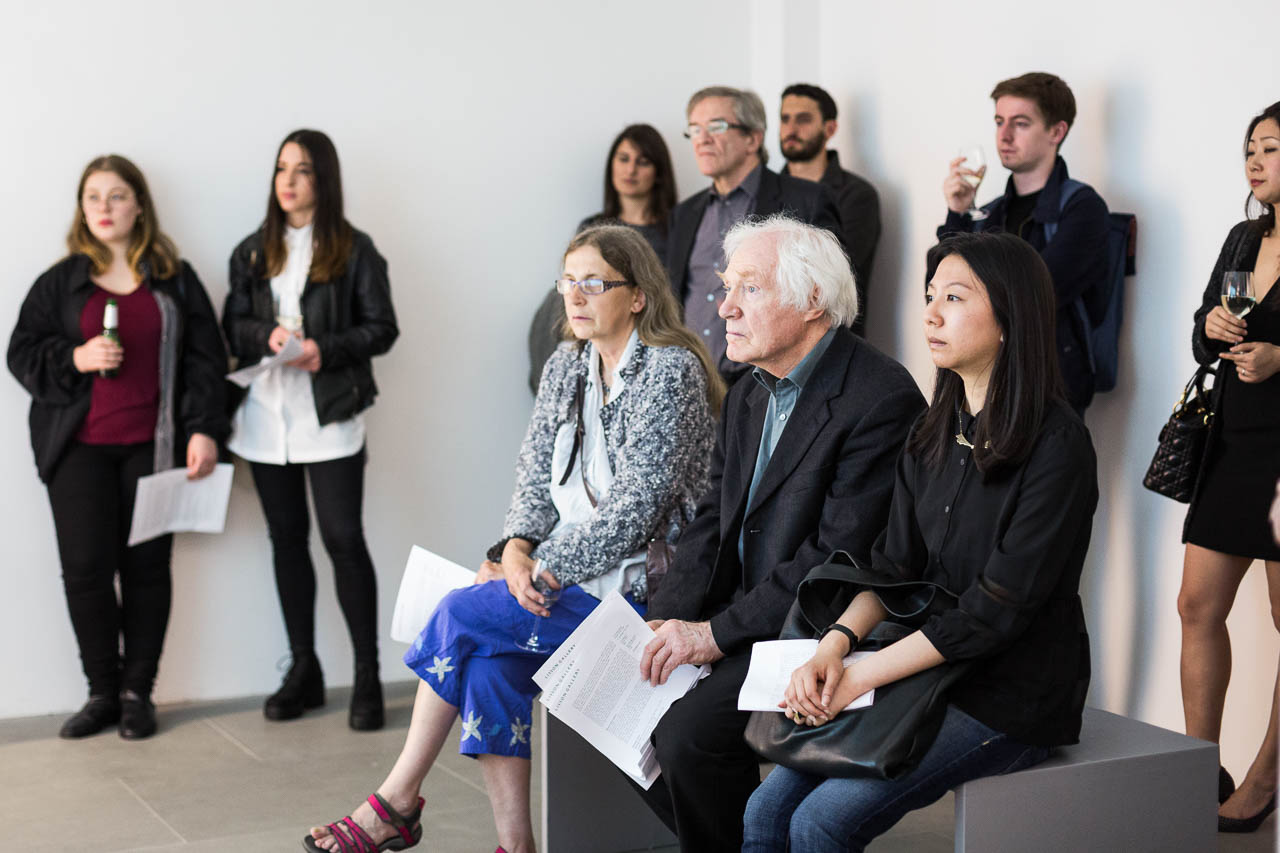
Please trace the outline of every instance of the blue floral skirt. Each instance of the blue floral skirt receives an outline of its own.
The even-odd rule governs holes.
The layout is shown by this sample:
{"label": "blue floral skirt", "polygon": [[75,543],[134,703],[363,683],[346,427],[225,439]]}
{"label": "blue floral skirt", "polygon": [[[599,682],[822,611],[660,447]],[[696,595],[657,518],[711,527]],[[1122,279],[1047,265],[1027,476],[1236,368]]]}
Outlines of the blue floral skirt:
{"label": "blue floral skirt", "polygon": [[[529,736],[533,698],[541,691],[531,678],[547,659],[547,655],[528,652],[516,645],[529,637],[537,617],[517,604],[501,579],[452,591],[440,603],[428,623],[403,658],[405,663],[446,702],[458,708],[462,727],[459,751],[465,755],[490,754],[530,758]],[[594,609],[600,601],[575,585],[567,587],[537,628],[540,642],[555,650]],[[643,606],[632,604],[643,614]]]}

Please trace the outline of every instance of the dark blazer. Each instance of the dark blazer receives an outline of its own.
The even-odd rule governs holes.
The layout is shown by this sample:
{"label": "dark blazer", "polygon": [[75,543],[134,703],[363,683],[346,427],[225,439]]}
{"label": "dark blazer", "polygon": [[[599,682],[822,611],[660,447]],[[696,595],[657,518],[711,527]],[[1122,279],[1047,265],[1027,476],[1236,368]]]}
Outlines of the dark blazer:
{"label": "dark blazer", "polygon": [[[843,327],[839,329],[802,391],[749,508],[745,505],[759,446],[769,395],[752,376],[743,376],[726,397],[711,464],[710,487],[680,539],[674,563],[657,594],[650,600],[647,618],[709,619],[717,645],[726,655],[745,650],[752,642],[777,637],[800,580],[837,548],[868,559],[874,542],[887,523],[897,458],[913,421],[926,405],[907,369]],[[745,529],[742,563],[738,556],[739,531]],[[748,577],[764,577],[754,588],[744,589]]]}
{"label": "dark blazer", "polygon": [[[762,218],[785,211],[803,222],[830,230],[840,241],[848,254],[849,248],[845,245],[839,209],[831,192],[820,184],[775,173],[763,167],[753,216]],[[677,205],[671,212],[666,263],[669,279],[679,302],[683,305],[687,293],[685,283],[688,265],[698,229],[710,198],[710,186]]]}

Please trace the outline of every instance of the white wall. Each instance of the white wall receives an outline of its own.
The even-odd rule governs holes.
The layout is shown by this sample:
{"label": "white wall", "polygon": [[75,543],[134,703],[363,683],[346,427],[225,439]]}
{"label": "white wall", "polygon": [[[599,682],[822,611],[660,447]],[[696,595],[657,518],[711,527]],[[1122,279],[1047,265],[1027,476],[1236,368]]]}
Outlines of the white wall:
{"label": "white wall", "polygon": [[[384,630],[405,554],[415,541],[472,563],[497,531],[510,488],[511,464],[529,409],[524,342],[528,316],[545,292],[573,223],[597,208],[605,145],[625,122],[650,121],[668,137],[685,196],[701,186],[679,134],[686,95],[710,81],[756,85],[773,112],[781,86],[803,76],[828,86],[842,107],[841,156],[880,189],[884,215],[869,328],[873,341],[904,360],[926,388],[932,373],[917,330],[923,256],[943,211],[939,188],[947,160],[960,145],[981,139],[993,161],[988,93],[995,80],[1031,69],[1055,70],[1073,84],[1081,112],[1064,150],[1074,174],[1095,185],[1114,208],[1139,214],[1139,275],[1131,281],[1121,386],[1089,411],[1104,483],[1084,590],[1096,657],[1093,703],[1179,730],[1177,590],[1183,508],[1140,489],[1140,478],[1178,387],[1190,371],[1189,319],[1217,250],[1245,195],[1238,150],[1247,117],[1280,96],[1270,4],[1257,0],[1177,11],[1090,1],[1072,6],[1019,7],[1018,22],[1001,19],[1008,6],[755,1],[472,5],[384,2],[362,12],[345,3],[114,4],[109,15],[86,3],[61,0],[10,12],[0,33],[0,75],[9,82],[0,161],[10,165],[0,217],[1,328],[9,328],[29,283],[60,254],[80,168],[108,149],[128,154],[147,171],[164,223],[221,304],[227,254],[261,218],[275,145],[292,128],[311,125],[331,132],[343,159],[350,217],[388,256],[403,335],[393,352],[375,365],[383,395],[370,414],[366,525],[379,576]],[[274,663],[285,651],[261,512],[244,468],[240,468],[223,537],[180,536],[174,553],[175,603],[157,694],[161,701],[266,692],[278,683]],[[0,382],[0,466],[11,473],[1,494],[7,606],[0,633],[0,716],[63,711],[82,701],[83,685],[63,601],[50,514],[27,450],[26,395],[15,382]],[[1246,578],[1231,624],[1238,649],[1223,750],[1230,765],[1241,771],[1261,736],[1278,652],[1259,571]],[[348,682],[350,656],[319,539],[312,548],[320,571],[319,643],[332,683]],[[384,642],[384,676],[399,678],[398,644]],[[994,165],[983,197],[1005,180]]]}
{"label": "white wall", "polygon": [[[1140,487],[1159,429],[1193,367],[1189,343],[1191,320],[1226,231],[1241,218],[1245,195],[1241,146],[1248,118],[1280,97],[1280,61],[1274,47],[1275,6],[1261,1],[1212,4],[1127,4],[1090,0],[1072,4],[1019,5],[972,3],[849,4],[827,0],[820,8],[821,81],[835,95],[842,114],[837,146],[845,163],[874,182],[880,193],[885,224],[871,290],[870,338],[905,362],[923,387],[930,387],[932,368],[921,338],[919,313],[925,253],[945,212],[940,188],[948,161],[963,144],[982,142],[990,165],[981,201],[1002,191],[1007,176],[995,158],[989,92],[996,81],[1030,70],[1049,70],[1068,80],[1078,100],[1078,118],[1062,150],[1073,175],[1094,185],[1113,209],[1138,215],[1138,276],[1129,280],[1119,388],[1096,398],[1086,417],[1098,452],[1101,496],[1083,588],[1094,653],[1092,704],[1180,731],[1182,726],[1178,671],[1180,631],[1175,607],[1183,554],[1179,536],[1186,508]],[[1261,564],[1244,581],[1230,623],[1236,654],[1224,728],[1223,756],[1239,777],[1261,742],[1276,671],[1278,637],[1271,625]]]}
{"label": "white wall", "polygon": [[[514,458],[530,409],[525,341],[529,318],[558,272],[559,255],[580,218],[599,209],[604,159],[611,138],[628,122],[649,121],[667,136],[686,193],[702,183],[679,135],[687,96],[707,82],[747,83],[747,25],[730,2],[646,4],[643,9],[590,2],[466,4],[304,2],[116,3],[108,13],[88,3],[63,0],[8,10],[0,35],[0,77],[7,82],[0,160],[8,165],[0,214],[0,328],[9,331],[31,281],[65,251],[62,238],[75,210],[76,181],[86,161],[109,150],[127,154],[147,172],[164,227],[193,263],[219,307],[226,292],[226,261],[233,246],[262,219],[278,140],[299,125],[329,131],[342,157],[349,218],[370,234],[388,260],[402,335],[393,351],[374,365],[382,393],[370,415],[365,526],[379,575],[383,637],[409,546],[417,542],[474,565],[497,536],[510,491]],[[277,660],[287,652],[262,514],[246,467],[240,464],[224,536],[179,535],[174,556],[175,604],[156,696],[162,701],[268,692],[278,684]],[[83,702],[83,679],[63,597],[50,511],[30,457],[24,389],[8,378],[0,382],[0,469],[10,472],[1,492],[6,608],[0,630],[0,717],[65,710]],[[318,644],[331,683],[350,683],[350,652],[323,549],[312,535],[320,579]],[[383,676],[404,679],[400,645],[385,641]]]}

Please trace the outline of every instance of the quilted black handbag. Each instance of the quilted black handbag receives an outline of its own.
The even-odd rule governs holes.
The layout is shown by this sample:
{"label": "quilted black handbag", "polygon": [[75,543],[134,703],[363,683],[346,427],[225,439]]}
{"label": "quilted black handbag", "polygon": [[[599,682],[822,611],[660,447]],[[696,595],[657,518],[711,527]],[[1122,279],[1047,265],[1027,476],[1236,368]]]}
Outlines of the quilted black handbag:
{"label": "quilted black handbag", "polygon": [[1216,373],[1211,367],[1202,364],[1188,382],[1169,419],[1159,433],[1157,450],[1143,480],[1144,487],[1180,502],[1187,503],[1191,500],[1206,448],[1211,424],[1214,414],[1210,397],[1212,387],[1207,391],[1204,386],[1206,377]]}
{"label": "quilted black handbag", "polygon": [[[969,669],[967,663],[944,663],[876,689],[873,705],[839,714],[835,719],[817,727],[797,724],[780,712],[752,712],[744,737],[753,750],[774,763],[797,770],[830,777],[868,777],[895,780],[914,768],[932,745],[945,715],[947,689]],[[780,639],[812,638],[839,618],[857,592],[874,589],[889,614],[857,647],[859,651],[879,650],[910,634],[932,614],[955,606],[958,598],[940,585],[922,581],[886,581],[885,576],[859,565],[846,553],[838,550],[823,564],[811,570],[799,586]]]}

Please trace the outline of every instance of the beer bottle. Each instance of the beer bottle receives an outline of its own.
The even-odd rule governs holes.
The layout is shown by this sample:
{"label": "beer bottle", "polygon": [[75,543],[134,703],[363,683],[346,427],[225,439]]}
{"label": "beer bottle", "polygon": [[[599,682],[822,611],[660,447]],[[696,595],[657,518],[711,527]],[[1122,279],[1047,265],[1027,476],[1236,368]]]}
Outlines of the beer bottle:
{"label": "beer bottle", "polygon": [[[118,306],[115,298],[109,298],[104,309],[102,336],[120,345],[120,340],[118,328]],[[100,369],[100,376],[107,378],[114,378],[118,373],[118,368]]]}

